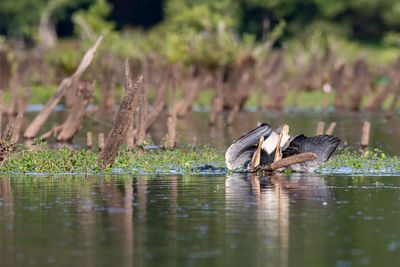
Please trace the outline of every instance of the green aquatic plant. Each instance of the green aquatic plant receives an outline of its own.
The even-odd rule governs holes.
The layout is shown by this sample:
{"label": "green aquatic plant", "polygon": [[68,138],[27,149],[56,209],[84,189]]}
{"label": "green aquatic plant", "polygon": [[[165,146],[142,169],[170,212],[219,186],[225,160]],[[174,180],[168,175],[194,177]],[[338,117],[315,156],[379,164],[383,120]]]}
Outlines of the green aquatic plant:
{"label": "green aquatic plant", "polygon": [[368,149],[361,152],[357,150],[345,149],[340,153],[334,156],[320,167],[317,172],[325,174],[379,174],[392,174],[400,172],[400,159],[396,156],[389,156],[379,149]]}
{"label": "green aquatic plant", "polygon": [[208,147],[195,148],[185,147],[172,150],[140,150],[130,151],[126,148],[121,148],[112,166],[103,170],[98,166],[97,159],[97,153],[89,150],[75,150],[65,146],[61,148],[53,150],[48,149],[24,150],[11,155],[7,162],[0,167],[0,171],[5,172],[30,173],[127,173],[148,174],[163,173],[167,174],[176,173],[193,173],[200,172],[202,166],[213,166],[213,168],[223,168],[225,164],[223,157],[220,152],[212,148]]}
{"label": "green aquatic plant", "polygon": [[[43,144],[39,142],[36,149],[30,150],[25,150],[12,154],[8,160],[0,167],[0,172],[13,173],[33,173],[62,174],[68,173],[77,174],[83,173],[102,174],[216,174],[226,173],[225,163],[223,153],[213,148],[207,146],[198,148],[188,146],[170,150],[152,149],[131,151],[125,147],[121,148],[112,166],[105,169],[99,167],[97,161],[97,153],[87,149],[76,150],[66,146],[56,149],[45,149]],[[345,149],[334,156],[315,171],[322,174],[341,174],[346,175],[369,174],[380,175],[400,173],[400,157],[387,155],[379,149],[373,149],[362,151]]]}

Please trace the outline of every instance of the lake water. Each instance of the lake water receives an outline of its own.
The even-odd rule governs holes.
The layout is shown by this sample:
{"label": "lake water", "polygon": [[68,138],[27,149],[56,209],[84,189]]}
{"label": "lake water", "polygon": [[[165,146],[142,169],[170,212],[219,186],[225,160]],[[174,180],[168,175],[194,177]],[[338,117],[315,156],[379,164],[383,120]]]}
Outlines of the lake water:
{"label": "lake water", "polygon": [[43,177],[1,175],[0,180],[0,266],[244,266],[335,266],[339,267],[356,266],[400,266],[400,177],[339,177],[297,174],[262,177],[240,174],[224,176],[108,176],[57,176]]}
{"label": "lake water", "polygon": [[[400,266],[400,177],[322,176],[316,174],[264,177],[259,177],[241,174],[218,176],[13,176],[2,174],[0,178],[0,266],[10,267],[19,266],[234,266],[333,266],[338,267],[361,266]],[[274,126],[288,122],[292,134],[314,135],[318,120],[338,122],[334,134],[350,145],[359,145],[363,120],[371,121],[371,146],[380,148],[392,155],[400,154],[398,139],[400,135],[400,121],[399,116],[388,122],[381,113],[322,112],[294,111],[285,113],[273,112],[240,112],[232,126],[225,125],[221,116],[211,129],[207,124],[208,112],[193,113],[178,122],[179,144],[211,145],[223,152],[232,141],[253,128],[259,122],[268,122]],[[101,120],[87,119],[73,143],[80,145],[85,144],[86,130],[95,133],[109,131],[112,117]],[[166,132],[165,118],[161,118],[151,131],[155,144],[160,143]],[[47,124],[47,129],[65,119],[65,113],[56,112]],[[31,120],[31,113],[23,124]]]}
{"label": "lake water", "polygon": [[[183,119],[178,121],[177,130],[179,136],[178,145],[183,144],[210,145],[221,150],[222,153],[231,142],[252,129],[256,126],[258,122],[265,122],[270,123],[273,127],[277,127],[283,123],[287,123],[290,127],[290,134],[296,135],[302,133],[308,136],[315,135],[318,121],[325,121],[325,130],[332,121],[338,123],[333,134],[338,137],[346,144],[352,146],[356,146],[360,144],[363,121],[367,120],[371,122],[371,126],[370,143],[373,148],[378,147],[392,155],[400,155],[400,147],[398,144],[398,139],[400,135],[400,116],[396,114],[392,120],[386,120],[383,112],[352,112],[344,111],[340,112],[307,110],[298,109],[284,112],[239,112],[234,122],[231,126],[226,125],[222,116],[218,117],[217,124],[213,127],[208,127],[208,118],[209,114],[206,112],[198,112],[190,113]],[[94,135],[94,144],[97,144],[97,132],[107,133],[111,127],[113,116],[109,116],[101,119],[86,118],[81,130],[74,139],[74,144],[81,145],[86,145],[86,131],[92,131]],[[151,130],[151,137],[156,144],[160,144],[167,133],[166,121],[166,117],[161,117]],[[57,112],[53,114],[41,133],[63,122],[66,116],[65,112]],[[30,113],[24,121],[24,128],[33,118],[35,113]]]}

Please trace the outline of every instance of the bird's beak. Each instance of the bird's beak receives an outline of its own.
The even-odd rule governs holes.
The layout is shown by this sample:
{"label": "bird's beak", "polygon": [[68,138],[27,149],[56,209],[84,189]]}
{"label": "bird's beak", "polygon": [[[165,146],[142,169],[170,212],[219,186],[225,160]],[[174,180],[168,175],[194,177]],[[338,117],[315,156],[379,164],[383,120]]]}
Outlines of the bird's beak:
{"label": "bird's beak", "polygon": [[287,136],[289,132],[289,127],[287,124],[283,124],[279,126],[277,130],[278,136],[278,141],[275,152],[274,161],[275,162],[282,159],[282,148],[281,144],[283,136],[285,135]]}
{"label": "bird's beak", "polygon": [[261,156],[262,143],[264,142],[264,138],[262,135],[259,140],[258,146],[257,149],[253,155],[251,163],[251,170],[255,170],[260,164]]}

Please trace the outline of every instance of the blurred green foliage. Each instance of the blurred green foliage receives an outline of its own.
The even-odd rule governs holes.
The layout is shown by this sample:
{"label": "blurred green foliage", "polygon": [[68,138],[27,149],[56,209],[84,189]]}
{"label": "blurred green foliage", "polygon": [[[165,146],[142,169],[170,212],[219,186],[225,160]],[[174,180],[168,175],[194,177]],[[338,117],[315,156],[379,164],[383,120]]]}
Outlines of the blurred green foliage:
{"label": "blurred green foliage", "polygon": [[34,27],[38,25],[41,11],[44,9],[48,1],[49,0],[37,0],[33,1],[27,0],[20,0],[16,1],[12,0],[0,0],[0,31],[4,34],[12,36],[23,36],[30,35],[34,28]]}
{"label": "blurred green foliage", "polygon": [[52,14],[51,19],[55,22],[67,16],[70,9],[78,9],[92,4],[95,0],[16,0],[0,0],[0,35],[5,35],[11,38],[16,38],[20,39],[33,40],[36,38],[37,32],[39,26],[40,18],[44,10],[48,9],[52,9]]}
{"label": "blurred green foliage", "polygon": [[[113,7],[107,0],[17,0],[1,0],[0,5],[0,34],[9,37],[22,37],[29,40],[35,40],[41,14],[45,10],[51,9],[51,21],[56,22],[66,16],[71,16],[77,35],[86,40],[86,48],[101,34],[105,35],[105,40],[100,48],[100,53],[112,54],[121,57],[128,57],[140,59],[150,54],[155,54],[170,63],[182,62],[187,64],[198,63],[212,68],[237,62],[244,56],[252,55],[256,57],[265,52],[265,43],[277,46],[287,43],[291,51],[295,53],[301,49],[307,51],[323,50],[326,44],[351,55],[360,46],[355,40],[374,45],[381,44],[392,47],[400,47],[400,2],[396,0],[356,0],[352,1],[340,0],[327,1],[323,0],[218,0],[164,0],[164,20],[147,32],[136,29],[117,31],[115,23],[108,19]],[[55,55],[60,57],[59,61],[69,70],[75,65],[76,59],[70,49],[65,55]]]}

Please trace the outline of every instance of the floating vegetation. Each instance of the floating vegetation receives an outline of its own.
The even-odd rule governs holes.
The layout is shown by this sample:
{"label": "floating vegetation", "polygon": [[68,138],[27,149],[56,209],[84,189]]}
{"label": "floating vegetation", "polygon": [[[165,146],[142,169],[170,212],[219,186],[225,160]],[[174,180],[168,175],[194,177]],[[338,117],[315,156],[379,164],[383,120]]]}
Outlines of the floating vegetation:
{"label": "floating vegetation", "polygon": [[396,156],[387,156],[385,153],[378,149],[370,150],[365,150],[361,156],[359,151],[354,151],[347,149],[341,153],[334,156],[315,172],[325,174],[348,175],[369,175],[367,174],[376,175],[387,175],[396,174],[400,173],[400,159]]}
{"label": "floating vegetation", "polygon": [[121,148],[112,166],[104,169],[99,168],[97,160],[97,153],[87,150],[74,150],[65,146],[56,150],[41,149],[37,150],[24,150],[20,152],[12,154],[6,163],[0,167],[0,171],[10,173],[30,173],[34,174],[41,173],[55,174],[76,173],[87,173],[116,174],[120,173],[147,174],[183,174],[187,173],[196,174],[220,174],[226,172],[224,159],[222,154],[218,151],[209,147],[194,148],[186,147],[179,148],[172,150],[141,150],[129,151],[126,147]]}
{"label": "floating vegetation", "polygon": [[[99,168],[97,157],[97,153],[89,150],[75,150],[65,146],[57,150],[42,149],[39,144],[38,149],[25,150],[12,154],[8,160],[0,167],[0,171],[10,173],[45,174],[80,174],[84,173],[101,174],[163,174],[167,175],[176,174],[223,175],[227,174],[223,153],[213,148],[207,146],[198,148],[188,147],[182,147],[171,150],[152,149],[148,150],[138,149],[131,151],[125,147],[121,148],[112,166],[104,169]],[[389,156],[377,149],[371,150],[365,150],[361,156],[359,151],[346,149],[334,156],[315,172],[326,175],[388,175],[400,173],[400,158]]]}

